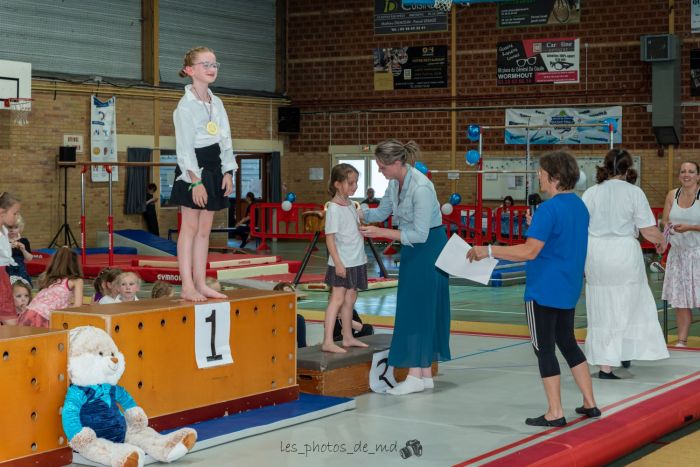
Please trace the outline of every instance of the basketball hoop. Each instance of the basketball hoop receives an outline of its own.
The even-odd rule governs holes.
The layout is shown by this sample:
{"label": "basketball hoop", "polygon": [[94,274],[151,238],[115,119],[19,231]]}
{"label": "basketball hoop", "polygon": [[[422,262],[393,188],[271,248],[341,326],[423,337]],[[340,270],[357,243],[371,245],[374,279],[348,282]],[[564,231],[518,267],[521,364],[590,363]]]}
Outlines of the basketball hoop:
{"label": "basketball hoop", "polygon": [[452,1],[453,0],[435,0],[435,2],[433,8],[439,10],[445,11],[449,11],[451,9]]}
{"label": "basketball hoop", "polygon": [[4,106],[9,108],[10,112],[12,112],[12,119],[13,123],[19,126],[23,126],[29,124],[29,116],[31,112],[31,108],[33,99],[29,98],[10,98],[4,100]]}

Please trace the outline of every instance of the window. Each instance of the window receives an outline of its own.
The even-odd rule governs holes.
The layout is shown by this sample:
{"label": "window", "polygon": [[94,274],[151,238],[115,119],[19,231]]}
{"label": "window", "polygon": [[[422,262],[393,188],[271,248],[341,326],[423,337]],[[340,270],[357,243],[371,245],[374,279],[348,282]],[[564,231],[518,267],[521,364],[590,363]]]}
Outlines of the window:
{"label": "window", "polygon": [[380,174],[375,160],[373,156],[361,155],[335,154],[333,165],[341,163],[347,163],[354,166],[360,174],[358,181],[358,187],[353,199],[360,201],[366,198],[366,192],[367,188],[372,187],[375,191],[375,198],[382,198],[388,186],[388,181],[384,176]]}

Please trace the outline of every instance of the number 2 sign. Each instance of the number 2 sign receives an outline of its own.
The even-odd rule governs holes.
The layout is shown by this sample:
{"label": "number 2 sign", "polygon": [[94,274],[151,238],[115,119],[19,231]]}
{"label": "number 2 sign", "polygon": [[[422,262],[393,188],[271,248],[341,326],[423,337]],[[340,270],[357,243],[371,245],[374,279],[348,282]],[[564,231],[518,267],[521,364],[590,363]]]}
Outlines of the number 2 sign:
{"label": "number 2 sign", "polygon": [[230,302],[221,302],[219,303],[204,303],[195,305],[195,355],[198,368],[206,368],[233,363],[230,347]]}

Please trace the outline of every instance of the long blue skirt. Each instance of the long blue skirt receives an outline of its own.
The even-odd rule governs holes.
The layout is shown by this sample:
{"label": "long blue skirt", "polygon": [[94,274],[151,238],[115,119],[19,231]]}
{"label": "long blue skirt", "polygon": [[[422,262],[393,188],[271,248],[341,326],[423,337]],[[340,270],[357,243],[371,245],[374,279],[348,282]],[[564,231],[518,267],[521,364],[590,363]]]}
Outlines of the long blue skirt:
{"label": "long blue skirt", "polygon": [[395,325],[389,356],[389,365],[401,368],[410,368],[414,367],[427,368],[436,360],[449,360],[450,313],[449,280],[448,275],[436,267],[435,263],[447,240],[444,225],[430,230],[427,241],[413,246],[402,245],[401,249]]}

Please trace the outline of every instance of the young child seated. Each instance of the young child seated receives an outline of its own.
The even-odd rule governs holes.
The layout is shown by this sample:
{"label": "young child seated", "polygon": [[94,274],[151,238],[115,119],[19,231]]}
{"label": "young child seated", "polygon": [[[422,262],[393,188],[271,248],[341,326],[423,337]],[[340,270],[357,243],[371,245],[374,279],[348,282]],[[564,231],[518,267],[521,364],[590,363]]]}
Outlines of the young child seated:
{"label": "young child seated", "polygon": [[122,270],[117,268],[104,268],[98,275],[94,282],[95,294],[92,301],[101,304],[116,303],[116,298],[118,294],[118,289],[117,278],[122,274]]}
{"label": "young child seated", "polygon": [[116,302],[125,302],[138,301],[137,293],[139,292],[141,284],[141,278],[134,272],[123,272],[116,281],[118,291],[118,295],[116,298]]}
{"label": "young child seated", "polygon": [[[307,346],[306,339],[306,327],[305,318],[301,315],[297,313],[297,347],[302,348]],[[280,282],[274,286],[273,290],[280,291],[295,292],[295,289],[292,283],[286,282]]]}
{"label": "young child seated", "polygon": [[[353,307],[353,313],[351,325],[352,327],[353,336],[357,338],[374,334],[374,330],[372,325],[363,323],[357,311]],[[338,318],[335,323],[333,333],[333,337],[334,341],[339,341],[343,339],[342,332],[342,324],[340,319]]]}
{"label": "young child seated", "polygon": [[[29,303],[31,302],[32,292],[30,285],[22,278],[18,276],[11,276],[10,279],[13,285],[12,292],[16,311],[18,316],[25,312]],[[16,319],[14,320],[6,320],[4,321],[6,325],[18,324]]]}
{"label": "young child seated", "polygon": [[151,292],[151,298],[169,298],[175,296],[175,289],[172,284],[162,281],[156,281],[153,285]]}

